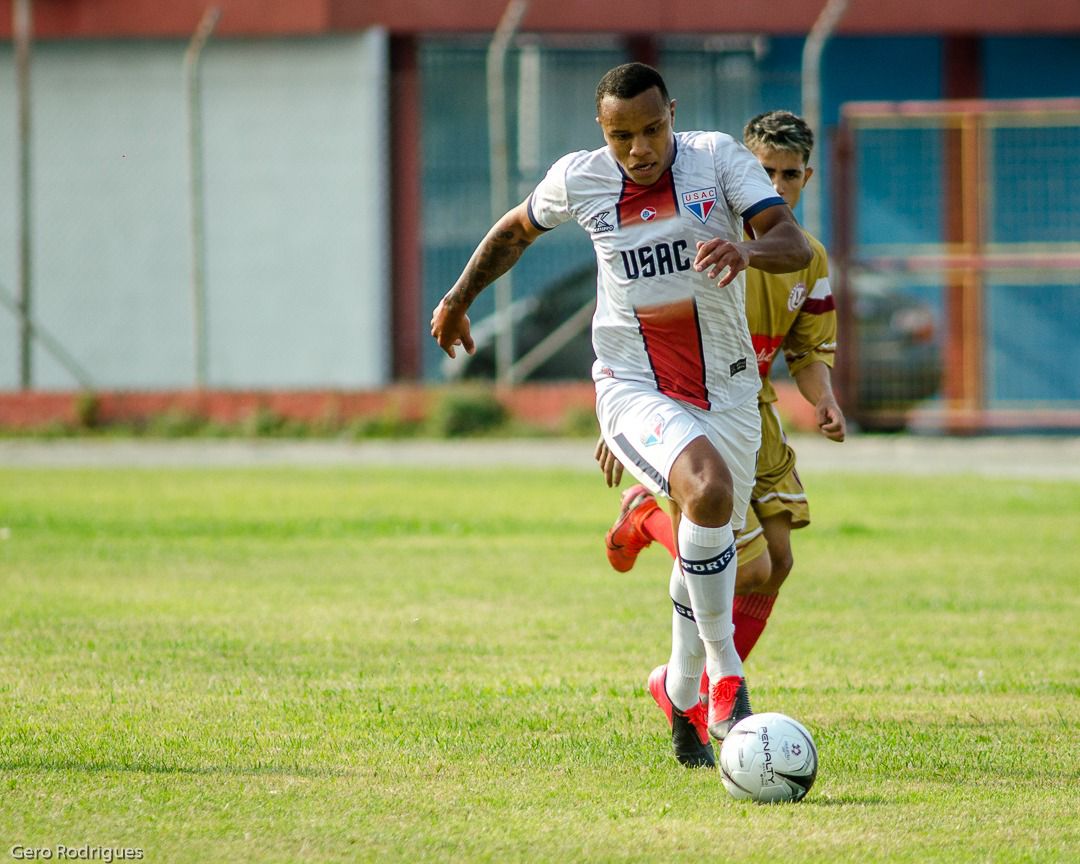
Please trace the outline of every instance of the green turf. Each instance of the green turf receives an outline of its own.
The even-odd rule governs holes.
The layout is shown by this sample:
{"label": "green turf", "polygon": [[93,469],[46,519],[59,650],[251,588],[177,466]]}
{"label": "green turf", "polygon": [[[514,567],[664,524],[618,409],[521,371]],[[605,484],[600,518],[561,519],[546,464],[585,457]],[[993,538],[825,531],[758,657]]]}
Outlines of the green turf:
{"label": "green turf", "polygon": [[329,470],[0,470],[0,856],[15,847],[138,847],[147,861],[710,861],[994,862],[1080,861],[1080,485],[975,479],[808,475],[816,524],[796,536],[796,568],[748,669],[755,708],[790,713],[812,729],[822,757],[818,783],[802,804],[763,808],[730,800],[714,772],[685,772],[671,758],[665,723],[644,688],[645,677],[668,653],[667,559],[650,548],[630,575],[608,570],[601,539],[618,503],[596,475],[572,472]]}

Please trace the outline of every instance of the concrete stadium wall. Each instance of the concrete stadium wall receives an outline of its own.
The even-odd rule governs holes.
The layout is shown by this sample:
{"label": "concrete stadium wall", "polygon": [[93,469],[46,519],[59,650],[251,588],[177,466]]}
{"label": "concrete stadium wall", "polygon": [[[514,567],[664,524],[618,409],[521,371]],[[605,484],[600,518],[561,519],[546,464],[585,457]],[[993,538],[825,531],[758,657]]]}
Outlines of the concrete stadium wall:
{"label": "concrete stadium wall", "polygon": [[[389,380],[386,38],[380,31],[341,37],[210,42],[203,66],[208,385],[220,388],[380,386]],[[185,43],[172,41],[42,43],[35,48],[32,82],[33,126],[33,316],[87,372],[95,389],[190,388],[195,376],[186,105],[182,61]],[[13,295],[17,279],[14,158],[0,164],[0,289]],[[15,153],[15,86],[10,45],[0,50],[0,152]],[[0,308],[0,390],[18,387],[17,333],[11,313]],[[77,382],[39,343],[33,353],[33,385],[40,389],[71,389]]]}

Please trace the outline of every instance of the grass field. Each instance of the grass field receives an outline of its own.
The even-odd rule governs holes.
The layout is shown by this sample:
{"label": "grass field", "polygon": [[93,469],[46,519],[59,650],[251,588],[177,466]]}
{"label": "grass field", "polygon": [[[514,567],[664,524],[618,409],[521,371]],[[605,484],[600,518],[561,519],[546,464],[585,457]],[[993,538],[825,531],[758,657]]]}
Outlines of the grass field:
{"label": "grass field", "polygon": [[714,772],[682,770],[671,757],[666,726],[643,686],[650,669],[667,658],[669,618],[666,553],[650,549],[627,576],[608,570],[601,542],[618,500],[592,473],[446,470],[0,470],[0,861],[26,854],[12,847],[98,847],[138,849],[147,862],[446,861],[1014,862],[1080,859],[1080,483],[807,474],[816,523],[796,536],[796,570],[747,669],[756,709],[789,712],[813,730],[822,757],[818,783],[799,805],[762,807],[730,800]]}

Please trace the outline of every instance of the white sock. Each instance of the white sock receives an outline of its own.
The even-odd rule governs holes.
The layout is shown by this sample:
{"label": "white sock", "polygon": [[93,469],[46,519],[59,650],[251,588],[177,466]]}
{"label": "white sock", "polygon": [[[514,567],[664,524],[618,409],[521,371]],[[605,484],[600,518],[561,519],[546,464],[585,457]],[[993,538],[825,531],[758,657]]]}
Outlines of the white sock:
{"label": "white sock", "polygon": [[669,585],[670,595],[673,601],[672,622],[672,649],[666,676],[667,695],[677,709],[684,712],[698,702],[701,676],[705,666],[705,648],[699,636],[697,625],[692,616],[690,601],[680,563],[675,560]]}
{"label": "white sock", "polygon": [[678,530],[678,545],[685,583],[699,634],[704,646],[710,683],[731,675],[743,676],[742,664],[734,645],[732,613],[737,562],[733,531],[730,524],[719,527],[700,526],[694,523],[683,513]]}

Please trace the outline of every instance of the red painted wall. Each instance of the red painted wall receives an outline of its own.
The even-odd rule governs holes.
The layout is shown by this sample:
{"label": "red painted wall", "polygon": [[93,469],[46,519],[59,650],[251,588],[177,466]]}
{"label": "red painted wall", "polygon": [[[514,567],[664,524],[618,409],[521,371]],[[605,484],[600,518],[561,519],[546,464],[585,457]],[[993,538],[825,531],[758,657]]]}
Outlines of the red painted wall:
{"label": "red painted wall", "polygon": [[[192,33],[207,8],[217,5],[223,12],[216,32],[219,36],[239,35],[310,34],[326,32],[329,28],[328,3],[324,0],[32,0],[34,11],[34,29],[36,38],[184,37]],[[10,39],[13,0],[0,0],[0,36]]]}
{"label": "red painted wall", "polygon": [[[807,33],[826,0],[785,0],[703,3],[698,0],[672,0],[659,4],[652,0],[581,0],[561,3],[533,0],[522,24],[522,30],[566,32],[614,32],[630,34],[740,32],[779,34]],[[907,0],[901,2],[852,0],[839,30],[846,33],[887,34],[961,32],[981,33],[1054,32],[1080,31],[1080,4],[1072,0],[1031,0],[1025,3],[992,3],[982,0]],[[449,30],[493,30],[508,0],[405,0],[329,0],[332,21],[338,26],[365,26],[376,21],[392,29]]]}
{"label": "red painted wall", "polygon": [[[192,32],[207,6],[217,5],[223,10],[218,35],[311,34],[383,26],[395,33],[492,31],[508,0],[166,0],[33,0],[38,38],[185,37]],[[652,0],[580,0],[560,3],[533,0],[521,29],[536,32],[612,32],[626,34],[744,32],[775,34],[805,34],[826,0],[773,0],[769,4],[731,1],[706,5],[697,0],[671,0],[661,5]],[[1022,3],[989,3],[984,0],[906,0],[902,3],[852,1],[839,30],[849,34],[959,34],[1080,33],[1080,4],[1074,0],[1032,0]],[[0,0],[0,38],[10,38],[13,0]]]}

